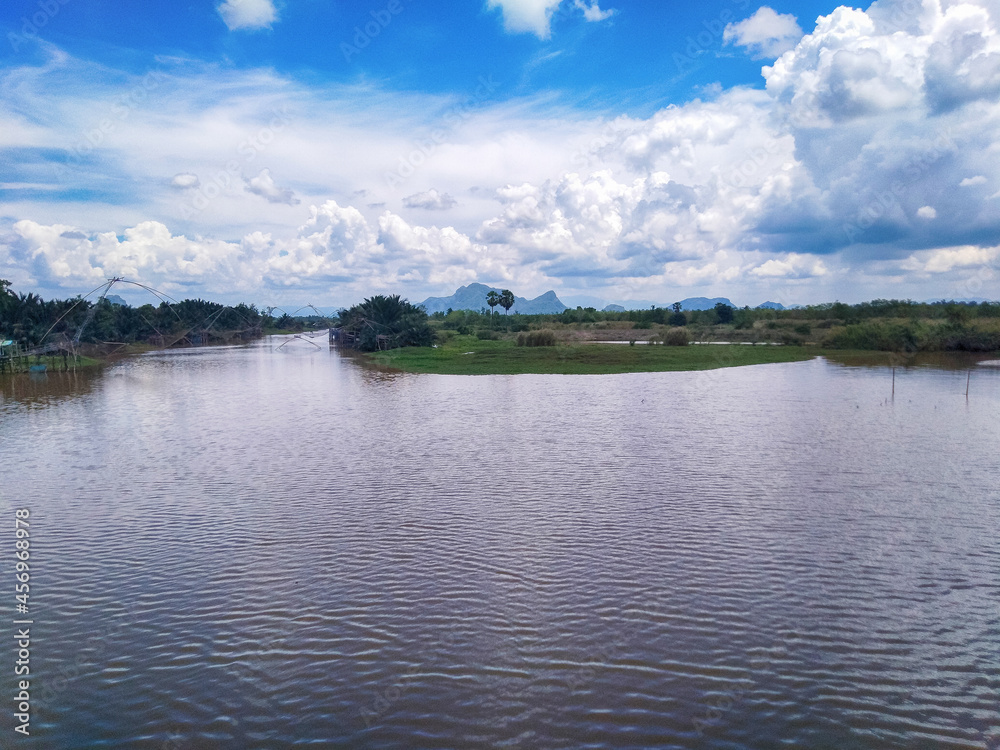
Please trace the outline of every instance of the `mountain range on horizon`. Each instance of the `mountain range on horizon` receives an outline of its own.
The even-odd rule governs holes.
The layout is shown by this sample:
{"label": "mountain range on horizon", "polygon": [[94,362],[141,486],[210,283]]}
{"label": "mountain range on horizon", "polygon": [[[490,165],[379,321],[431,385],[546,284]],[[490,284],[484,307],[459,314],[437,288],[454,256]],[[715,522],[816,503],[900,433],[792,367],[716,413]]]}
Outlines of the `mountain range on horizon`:
{"label": "mountain range on horizon", "polygon": [[[419,304],[430,314],[437,312],[445,312],[449,309],[478,311],[487,307],[486,297],[491,290],[500,293],[501,289],[478,283],[460,287],[454,294],[447,297],[430,297]],[[510,312],[529,315],[536,314],[559,314],[568,308],[558,298],[553,290],[549,291],[533,299],[515,296],[515,303]]]}
{"label": "mountain range on horizon", "polygon": [[[458,310],[479,310],[487,307],[486,298],[490,291],[501,293],[502,289],[478,283],[473,283],[459,288],[454,294],[446,297],[430,297],[420,303],[430,315],[436,312],[445,312],[449,309]],[[531,300],[515,295],[515,304],[510,311],[522,314],[558,314],[570,307],[561,301],[552,289]],[[688,311],[712,309],[718,302],[736,308],[730,299],[722,297],[711,298],[701,297],[693,297],[680,300],[681,308]],[[621,304],[611,303],[604,306],[601,310],[607,312],[646,309],[653,307],[669,308],[672,303],[668,304],[641,300],[626,300]],[[775,309],[786,309],[780,303],[767,301],[757,307]],[[591,303],[580,307],[595,307],[604,301],[594,298],[579,299]]]}

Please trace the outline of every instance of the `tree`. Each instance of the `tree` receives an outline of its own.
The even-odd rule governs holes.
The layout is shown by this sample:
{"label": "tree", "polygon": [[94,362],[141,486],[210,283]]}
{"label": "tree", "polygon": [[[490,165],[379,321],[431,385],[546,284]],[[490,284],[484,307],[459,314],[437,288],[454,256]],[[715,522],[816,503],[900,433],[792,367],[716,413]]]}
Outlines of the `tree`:
{"label": "tree", "polygon": [[715,305],[714,310],[718,318],[718,322],[721,324],[727,324],[733,322],[734,312],[732,307],[721,302],[720,302]]}
{"label": "tree", "polygon": [[669,325],[677,327],[687,325],[687,320],[685,315],[680,308],[682,307],[680,302],[674,302],[671,307],[673,311],[669,317],[668,320]]}
{"label": "tree", "polygon": [[413,305],[398,295],[389,296],[376,295],[349,309],[344,309],[339,312],[341,327],[344,332],[354,334],[357,348],[365,351],[374,351],[409,346],[430,346],[434,336],[424,308]]}
{"label": "tree", "polygon": [[512,292],[505,288],[501,293],[499,299],[499,303],[505,310],[505,315],[509,314],[509,310],[515,303],[515,298]]}
{"label": "tree", "polygon": [[487,304],[489,305],[491,318],[492,320],[493,312],[493,308],[500,303],[501,296],[494,290],[490,290],[487,295]]}

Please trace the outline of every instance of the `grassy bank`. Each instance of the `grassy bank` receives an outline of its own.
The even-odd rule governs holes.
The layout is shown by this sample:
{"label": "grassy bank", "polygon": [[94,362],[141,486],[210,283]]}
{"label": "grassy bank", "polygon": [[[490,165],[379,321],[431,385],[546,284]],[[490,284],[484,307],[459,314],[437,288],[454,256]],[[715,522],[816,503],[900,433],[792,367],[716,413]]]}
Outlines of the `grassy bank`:
{"label": "grassy bank", "polygon": [[559,344],[555,346],[519,347],[514,340],[480,340],[473,336],[455,336],[437,348],[409,347],[365,356],[377,364],[411,372],[443,374],[608,374],[612,373],[704,370],[749,365],[809,360],[819,352],[813,349],[797,346],[701,345],[682,346],[601,344]]}

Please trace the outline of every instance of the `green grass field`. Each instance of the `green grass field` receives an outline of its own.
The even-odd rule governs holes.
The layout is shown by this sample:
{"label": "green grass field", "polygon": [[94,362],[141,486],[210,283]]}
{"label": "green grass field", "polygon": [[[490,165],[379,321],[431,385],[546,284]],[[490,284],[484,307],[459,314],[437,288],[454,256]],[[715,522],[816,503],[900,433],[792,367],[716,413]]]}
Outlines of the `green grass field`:
{"label": "green grass field", "polygon": [[682,346],[602,344],[559,345],[551,347],[518,347],[513,340],[479,340],[472,336],[456,336],[436,349],[413,347],[366,355],[371,360],[380,365],[411,372],[442,374],[608,374],[612,373],[704,370],[749,365],[809,360],[819,353],[816,349],[794,346],[701,345]]}

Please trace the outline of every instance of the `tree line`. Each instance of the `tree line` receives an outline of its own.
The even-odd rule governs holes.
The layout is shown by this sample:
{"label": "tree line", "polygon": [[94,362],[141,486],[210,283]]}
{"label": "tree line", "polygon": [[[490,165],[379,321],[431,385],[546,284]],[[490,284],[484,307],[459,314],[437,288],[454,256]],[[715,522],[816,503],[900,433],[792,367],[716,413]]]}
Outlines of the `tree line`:
{"label": "tree line", "polygon": [[9,281],[0,278],[0,339],[15,341],[21,348],[32,348],[57,338],[79,339],[86,343],[107,342],[131,343],[149,341],[159,341],[191,331],[252,331],[277,324],[280,320],[266,315],[253,305],[241,304],[228,306],[200,299],[187,299],[174,303],[147,304],[139,307],[117,304],[102,298],[94,302],[79,297],[63,300],[46,300],[31,292],[15,293]]}

